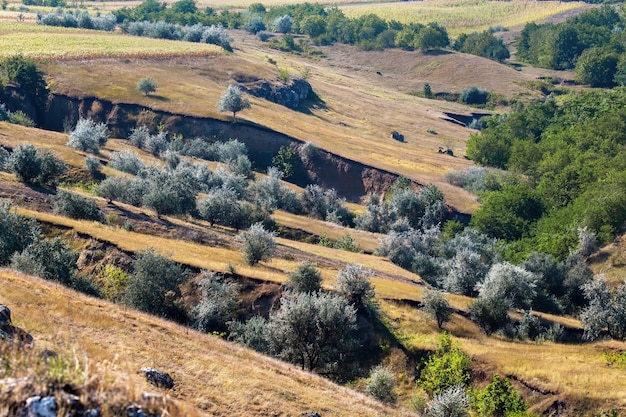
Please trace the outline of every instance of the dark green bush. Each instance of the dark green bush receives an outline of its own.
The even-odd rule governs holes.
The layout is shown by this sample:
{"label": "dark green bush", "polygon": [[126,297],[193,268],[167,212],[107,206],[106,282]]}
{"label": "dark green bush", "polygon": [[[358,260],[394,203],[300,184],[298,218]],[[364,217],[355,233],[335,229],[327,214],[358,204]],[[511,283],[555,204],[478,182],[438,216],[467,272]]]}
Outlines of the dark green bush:
{"label": "dark green bush", "polygon": [[61,214],[74,219],[91,220],[101,222],[105,221],[101,210],[93,199],[84,197],[75,193],[60,190],[55,198],[54,213]]}

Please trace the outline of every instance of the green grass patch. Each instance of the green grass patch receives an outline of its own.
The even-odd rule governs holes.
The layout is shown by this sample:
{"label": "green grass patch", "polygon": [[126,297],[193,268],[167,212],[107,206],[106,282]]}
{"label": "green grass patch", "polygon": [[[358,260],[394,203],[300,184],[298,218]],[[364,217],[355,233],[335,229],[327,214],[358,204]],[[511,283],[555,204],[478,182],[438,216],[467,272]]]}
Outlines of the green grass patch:
{"label": "green grass patch", "polygon": [[78,29],[44,26],[33,24],[0,21],[0,57],[9,57],[19,54],[23,56],[38,59],[82,59],[102,57],[133,57],[140,58],[174,56],[208,56],[222,53],[222,49],[214,45],[146,38],[120,34]]}

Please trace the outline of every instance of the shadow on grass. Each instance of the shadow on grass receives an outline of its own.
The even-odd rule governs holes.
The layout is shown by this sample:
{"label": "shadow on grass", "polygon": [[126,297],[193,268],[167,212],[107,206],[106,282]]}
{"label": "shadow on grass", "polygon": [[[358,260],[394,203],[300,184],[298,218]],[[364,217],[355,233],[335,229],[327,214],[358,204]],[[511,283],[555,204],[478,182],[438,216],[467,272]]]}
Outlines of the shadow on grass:
{"label": "shadow on grass", "polygon": [[303,100],[298,107],[298,111],[308,115],[312,114],[312,110],[327,110],[327,106],[324,100],[318,95],[314,92],[311,92],[306,100]]}

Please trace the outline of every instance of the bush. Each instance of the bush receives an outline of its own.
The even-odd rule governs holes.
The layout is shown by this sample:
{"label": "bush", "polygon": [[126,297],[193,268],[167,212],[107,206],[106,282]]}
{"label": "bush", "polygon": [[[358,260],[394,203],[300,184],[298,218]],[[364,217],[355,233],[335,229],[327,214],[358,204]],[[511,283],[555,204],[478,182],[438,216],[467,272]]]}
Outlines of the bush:
{"label": "bush", "polygon": [[365,392],[369,395],[378,400],[385,403],[393,403],[397,400],[397,396],[394,391],[396,384],[395,377],[391,369],[379,365],[370,371],[370,375],[365,387]]}
{"label": "bush", "polygon": [[352,334],[356,327],[356,312],[346,299],[337,295],[318,292],[319,293],[287,293],[281,299],[281,306],[279,310],[271,314],[267,330],[271,349],[280,357],[298,365],[304,369],[310,371],[316,370],[321,373],[336,373],[340,367],[346,365],[346,356],[356,347]]}
{"label": "bush", "polygon": [[94,177],[100,174],[101,172],[101,163],[99,159],[93,156],[89,155],[85,158],[85,169]]}
{"label": "bush", "polygon": [[226,329],[226,323],[231,320],[239,305],[237,298],[239,292],[237,283],[231,280],[226,279],[223,275],[207,271],[202,272],[203,277],[199,284],[201,292],[201,298],[199,302],[193,309],[191,313],[191,317],[194,327],[203,332]]}
{"label": "bush", "polygon": [[4,201],[0,200],[0,265],[4,265],[8,264],[13,254],[22,251],[27,247],[38,240],[41,233],[41,229],[34,218],[28,218],[22,215],[18,214],[16,209],[12,210],[12,205],[10,201]]}
{"label": "bush", "polygon": [[269,40],[272,36],[273,35],[269,32],[265,31],[260,31],[256,33],[257,40],[258,38],[261,42],[265,42]]}
{"label": "bush", "polygon": [[132,129],[128,139],[132,144],[138,148],[143,148],[148,140],[150,136],[149,130],[147,126],[143,125]]}
{"label": "bush", "polygon": [[488,91],[479,88],[475,86],[472,86],[467,88],[463,89],[460,97],[461,101],[466,104],[486,104],[488,99],[489,93]]}
{"label": "bush", "polygon": [[422,296],[423,311],[430,316],[436,319],[438,328],[441,328],[444,323],[449,321],[451,316],[454,311],[445,297],[443,292],[435,290],[426,290]]}
{"label": "bush", "polygon": [[253,34],[255,34],[259,32],[259,31],[266,30],[266,26],[262,18],[261,18],[257,16],[251,16],[247,21],[242,28],[249,32]]}
{"label": "bush", "polygon": [[265,230],[261,223],[255,223],[246,231],[240,232],[236,237],[236,241],[242,245],[241,249],[243,253],[245,261],[250,265],[253,266],[261,261],[269,261],[273,256],[275,249],[275,233]]}
{"label": "bush", "polygon": [[532,305],[532,302],[536,295],[536,286],[537,276],[520,267],[506,262],[494,264],[487,274],[483,282],[477,285],[477,289],[481,298],[496,298],[505,300],[509,303],[511,307],[528,308]]}
{"label": "bush", "polygon": [[155,92],[158,87],[157,83],[154,80],[151,76],[147,76],[138,81],[137,88],[139,92],[143,93],[147,96],[151,93]]}
{"label": "bush", "polygon": [[508,313],[509,303],[503,299],[495,297],[483,298],[485,297],[479,297],[470,307],[471,318],[479,327],[482,330],[488,335],[503,328],[509,323],[510,319]]}
{"label": "bush", "polygon": [[76,262],[78,255],[64,242],[59,237],[53,240],[42,239],[32,243],[21,252],[14,254],[11,260],[11,267],[25,273],[35,275],[45,279],[59,282],[70,287],[75,282],[77,269]]}
{"label": "bush", "polygon": [[226,29],[222,27],[212,25],[206,28],[202,34],[200,42],[204,43],[213,44],[221,47],[225,50],[231,52],[233,51],[232,46],[232,39]]}
{"label": "bush", "polygon": [[123,298],[125,303],[142,311],[165,317],[175,317],[181,314],[178,304],[181,297],[181,292],[179,286],[187,280],[188,274],[187,270],[170,259],[158,254],[152,248],[138,254],[134,264],[134,272],[130,278]]}
{"label": "bush", "polygon": [[581,321],[585,330],[585,334],[588,339],[593,340],[597,338],[602,330],[606,328],[609,334],[614,339],[623,341],[626,337],[626,279],[612,291],[609,284],[604,277],[599,277],[583,285],[584,294],[589,301],[588,307],[584,309],[581,315]]}
{"label": "bush", "polygon": [[320,272],[313,263],[306,261],[299,264],[296,270],[289,274],[289,277],[285,284],[288,289],[297,292],[302,292],[309,293],[321,290],[322,277]]}
{"label": "bush", "polygon": [[97,153],[99,152],[99,147],[105,145],[109,137],[109,132],[106,124],[102,123],[97,124],[90,119],[85,119],[81,118],[78,122],[74,130],[70,132],[69,140],[66,145],[81,151]]}
{"label": "bush", "polygon": [[529,340],[533,341],[536,340],[542,336],[544,329],[538,317],[532,314],[532,310],[529,310],[524,312],[522,319],[517,327],[517,333],[518,337],[522,340]]}
{"label": "bush", "polygon": [[47,150],[41,150],[30,144],[18,145],[5,162],[5,168],[14,173],[20,181],[31,184],[48,185],[55,185],[57,177],[65,171],[66,167],[54,154]]}
{"label": "bush", "polygon": [[35,122],[22,111],[21,110],[17,110],[17,111],[9,113],[9,122],[15,124],[27,127],[35,127]]}
{"label": "bush", "polygon": [[61,190],[60,189],[55,198],[54,209],[55,213],[64,215],[74,219],[92,220],[100,222],[104,222],[104,216],[94,200],[74,193]]}
{"label": "bush", "polygon": [[135,175],[136,175],[144,168],[144,164],[137,153],[129,150],[124,150],[119,152],[111,152],[110,158],[108,166],[117,170]]}
{"label": "bush", "polygon": [[435,395],[432,400],[428,403],[424,417],[467,417],[469,414],[469,401],[462,385],[455,385]]}
{"label": "bush", "polygon": [[420,373],[419,384],[425,391],[431,395],[440,393],[454,386],[465,386],[469,381],[470,376],[469,372],[471,363],[470,357],[460,350],[460,348],[452,341],[451,337],[447,332],[443,332],[439,337],[439,341],[435,353],[431,355],[425,363]]}
{"label": "bush", "polygon": [[229,322],[230,338],[234,342],[266,354],[270,352],[269,342],[267,334],[267,320],[260,316],[254,316],[245,323],[239,322]]}
{"label": "bush", "polygon": [[289,15],[284,15],[276,18],[273,22],[273,27],[275,32],[282,33],[287,33],[291,32],[293,24],[293,18]]}
{"label": "bush", "polygon": [[350,264],[338,272],[335,285],[335,291],[340,295],[347,299],[358,311],[370,311],[376,309],[374,290],[369,280],[373,273],[372,271],[365,268],[361,265],[355,264]]}
{"label": "bush", "polygon": [[493,378],[492,382],[486,386],[483,390],[476,393],[472,401],[472,407],[480,417],[503,417],[526,412],[527,407],[520,393],[513,388],[509,379],[503,378],[496,374]]}

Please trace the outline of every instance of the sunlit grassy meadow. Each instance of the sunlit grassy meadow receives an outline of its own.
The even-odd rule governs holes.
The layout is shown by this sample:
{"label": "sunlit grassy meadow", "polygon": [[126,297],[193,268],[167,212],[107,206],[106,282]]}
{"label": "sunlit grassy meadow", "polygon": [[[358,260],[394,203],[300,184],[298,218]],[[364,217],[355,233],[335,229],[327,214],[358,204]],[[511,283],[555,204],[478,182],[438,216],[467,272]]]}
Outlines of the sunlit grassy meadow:
{"label": "sunlit grassy meadow", "polygon": [[340,6],[346,15],[353,18],[372,13],[386,20],[396,20],[402,23],[417,23],[426,24],[432,22],[436,22],[446,28],[449,34],[455,36],[461,33],[468,33],[485,30],[492,26],[500,25],[506,27],[510,27],[544,19],[558,13],[581,7],[585,3],[577,2],[535,1],[524,0],[502,1],[476,0],[427,0],[415,2],[374,3],[353,4]]}
{"label": "sunlit grassy meadow", "polygon": [[171,41],[89,30],[44,26],[28,23],[6,22],[0,21],[0,57],[8,57],[20,54],[25,57],[40,59],[80,59],[102,57],[146,57],[199,56],[208,56],[222,53],[222,49],[214,45],[177,41]]}

